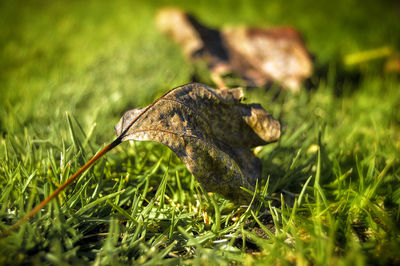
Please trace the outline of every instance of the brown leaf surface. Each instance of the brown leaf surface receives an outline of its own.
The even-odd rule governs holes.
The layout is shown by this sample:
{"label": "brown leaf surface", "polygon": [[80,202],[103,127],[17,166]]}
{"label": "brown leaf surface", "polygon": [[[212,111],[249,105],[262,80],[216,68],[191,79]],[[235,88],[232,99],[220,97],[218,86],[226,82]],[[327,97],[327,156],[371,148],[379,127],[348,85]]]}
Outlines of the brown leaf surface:
{"label": "brown leaf surface", "polygon": [[126,112],[115,127],[116,134],[124,141],[131,140],[152,141],[161,143],[169,147],[186,165],[189,170],[205,188],[208,191],[217,192],[234,201],[242,201],[250,196],[239,188],[241,186],[251,189],[260,175],[261,165],[258,158],[252,153],[251,148],[277,141],[280,136],[280,124],[258,104],[241,104],[243,94],[242,89],[222,90],[216,90],[200,83],[191,83],[186,85],[173,89],[147,107],[134,109]]}
{"label": "brown leaf surface", "polygon": [[222,75],[226,73],[233,72],[239,74],[249,87],[257,86],[261,87],[273,82],[279,82],[283,88],[287,88],[297,91],[305,79],[311,76],[313,67],[311,58],[299,32],[290,27],[262,28],[234,28],[217,30],[204,26],[192,16],[178,9],[167,8],[159,10],[156,20],[159,29],[170,36],[181,46],[186,57],[191,60],[202,59],[206,61],[212,74],[212,78],[219,88],[226,88]]}

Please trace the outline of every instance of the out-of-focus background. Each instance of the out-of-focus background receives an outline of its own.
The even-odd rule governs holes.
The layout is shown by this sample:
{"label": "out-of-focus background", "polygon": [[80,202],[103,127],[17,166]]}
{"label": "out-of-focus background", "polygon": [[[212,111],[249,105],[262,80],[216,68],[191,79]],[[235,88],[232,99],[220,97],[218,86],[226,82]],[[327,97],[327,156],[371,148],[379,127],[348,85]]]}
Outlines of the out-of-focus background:
{"label": "out-of-focus background", "polygon": [[[399,8],[398,1],[383,1],[378,4],[374,1],[343,0],[323,2],[307,1],[293,1],[287,4],[276,1],[198,1],[194,2],[180,1],[116,1],[111,3],[92,1],[2,1],[1,6],[1,62],[1,132],[12,132],[14,121],[7,121],[13,113],[20,123],[30,123],[34,120],[46,125],[54,123],[54,119],[61,118],[66,111],[79,113],[80,119],[84,124],[112,122],[107,119],[121,113],[125,108],[150,102],[157,95],[175,86],[191,81],[191,67],[184,59],[178,46],[155,28],[154,14],[160,6],[171,6],[179,7],[195,16],[206,25],[211,27],[236,26],[268,27],[275,26],[293,26],[302,34],[307,46],[315,59],[315,79],[326,77],[330,69],[332,74],[339,71],[337,78],[355,80],[372,70],[384,75],[384,63],[397,53],[400,41]],[[392,50],[392,54],[346,68],[344,64],[345,57],[351,54],[386,47]]]}
{"label": "out-of-focus background", "polygon": [[[215,87],[205,64],[193,64],[184,55],[180,46],[156,28],[155,15],[161,7],[174,7],[190,13],[205,26],[216,29],[235,27],[266,28],[289,25],[300,33],[312,59],[313,73],[301,86],[298,93],[276,87],[247,89],[247,102],[258,102],[282,123],[283,133],[280,142],[255,150],[263,163],[262,187],[270,177],[268,192],[272,205],[261,202],[253,209],[240,208],[217,196],[219,209],[193,185],[195,180],[177,158],[161,145],[149,143],[123,144],[109,155],[74,186],[17,233],[1,242],[0,263],[124,263],[223,263],[324,264],[398,264],[400,196],[399,178],[400,138],[400,1],[348,0],[323,1],[305,0],[281,1],[232,0],[218,1],[0,1],[0,229],[12,224],[70,175],[103,145],[114,138],[113,128],[123,112],[131,108],[147,105],[171,88],[196,80]],[[164,184],[165,202],[155,194],[160,184]],[[106,201],[103,195],[114,195]],[[297,204],[300,196],[303,204]]]}

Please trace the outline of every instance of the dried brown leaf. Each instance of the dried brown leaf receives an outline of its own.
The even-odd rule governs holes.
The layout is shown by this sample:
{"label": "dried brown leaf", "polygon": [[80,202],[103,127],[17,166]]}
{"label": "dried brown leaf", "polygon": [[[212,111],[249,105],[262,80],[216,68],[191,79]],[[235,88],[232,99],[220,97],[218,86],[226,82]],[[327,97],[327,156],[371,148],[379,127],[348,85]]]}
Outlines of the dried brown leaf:
{"label": "dried brown leaf", "polygon": [[312,60],[299,32],[290,27],[260,28],[246,28],[212,29],[202,24],[192,16],[178,9],[166,8],[160,10],[157,15],[156,21],[159,29],[170,36],[181,46],[187,58],[194,60],[201,58],[207,62],[213,79],[219,88],[225,88],[226,84],[221,76],[225,73],[233,72],[239,74],[248,86],[252,87],[256,86],[261,87],[273,82],[279,82],[283,88],[287,88],[297,91],[305,79],[310,77],[312,73]]}
{"label": "dried brown leaf", "polygon": [[115,127],[116,134],[121,141],[131,140],[152,141],[161,143],[169,147],[186,165],[189,170],[205,188],[205,190],[219,193],[230,199],[237,201],[248,198],[248,194],[241,191],[240,186],[251,189],[260,175],[260,163],[258,158],[252,153],[251,148],[277,141],[280,136],[280,124],[258,104],[244,104],[240,102],[243,96],[242,89],[222,90],[216,90],[200,83],[192,83],[173,89],[147,107],[134,109],[126,112]]}
{"label": "dried brown leaf", "polygon": [[227,90],[215,90],[204,85],[196,83],[192,83],[173,89],[145,108],[139,108],[131,110],[125,113],[115,128],[118,137],[111,143],[107,145],[94,156],[51,194],[13,225],[0,233],[0,238],[7,237],[22,224],[38,212],[60,193],[77,179],[103,156],[122,142],[126,140],[145,140],[158,142],[166,145],[173,150],[193,174],[204,186],[209,191],[218,192],[231,199],[238,202],[249,198],[249,194],[244,193],[240,188],[241,186],[251,189],[260,174],[260,162],[251,151],[250,148],[278,140],[280,136],[280,123],[275,120],[258,104],[248,105],[240,103],[243,94],[241,89]]}

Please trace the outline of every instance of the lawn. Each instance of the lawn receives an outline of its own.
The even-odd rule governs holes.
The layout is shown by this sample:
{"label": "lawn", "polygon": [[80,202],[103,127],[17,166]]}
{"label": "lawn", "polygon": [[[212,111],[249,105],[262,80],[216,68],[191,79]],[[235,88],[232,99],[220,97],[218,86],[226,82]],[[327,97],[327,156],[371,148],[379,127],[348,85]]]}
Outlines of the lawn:
{"label": "lawn", "polygon": [[[396,1],[348,0],[321,2],[307,0],[288,3],[279,1],[108,1],[1,1],[0,10],[0,231],[4,231],[64,182],[92,156],[115,138],[113,127],[127,109],[147,105],[172,88],[192,81],[194,67],[186,61],[179,47],[156,29],[153,17],[158,8],[171,3],[195,14],[199,20],[212,27],[239,25],[256,26],[292,25],[301,32],[315,60],[315,73],[299,93],[260,88],[245,91],[247,103],[257,102],[282,122],[283,133],[279,142],[255,149],[263,164],[262,177],[253,198],[265,198],[240,205],[204,190],[177,157],[164,145],[148,142],[125,142],[109,153],[46,207],[6,238],[0,238],[0,265],[30,264],[117,265],[121,264],[274,265],[396,265],[400,264],[400,73],[385,72],[385,63],[400,53],[400,6]],[[351,65],[345,63],[347,56],[382,48],[392,52]],[[197,79],[213,87],[207,72],[196,73]]]}

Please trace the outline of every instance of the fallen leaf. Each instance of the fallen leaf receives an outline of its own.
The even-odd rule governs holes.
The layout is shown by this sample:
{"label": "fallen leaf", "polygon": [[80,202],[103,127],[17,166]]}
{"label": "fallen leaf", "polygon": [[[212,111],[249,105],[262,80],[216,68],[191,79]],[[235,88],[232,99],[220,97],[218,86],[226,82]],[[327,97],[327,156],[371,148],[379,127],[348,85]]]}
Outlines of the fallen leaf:
{"label": "fallen leaf", "polygon": [[231,56],[230,63],[233,70],[237,72],[252,86],[264,86],[272,81],[276,81],[280,83],[282,87],[297,91],[300,89],[302,82],[312,74],[312,64],[310,56],[306,48],[299,32],[290,27],[281,27],[279,28],[260,29],[236,28],[227,29],[222,32],[224,41]]}
{"label": "fallen leaf", "polygon": [[299,32],[290,27],[262,28],[231,28],[218,30],[204,26],[192,16],[178,9],[167,8],[159,10],[156,20],[159,29],[167,34],[181,46],[186,57],[191,61],[201,59],[206,61],[211,72],[212,78],[219,88],[226,88],[227,86],[222,76],[231,72],[239,74],[245,82],[246,86],[253,87],[262,87],[274,82],[280,83],[282,87],[298,91],[303,81],[311,76],[313,67],[311,57]]}
{"label": "fallen leaf", "polygon": [[199,83],[192,83],[173,89],[147,107],[134,109],[126,112],[115,127],[116,134],[122,141],[131,140],[152,141],[161,143],[169,147],[186,165],[189,170],[205,188],[207,191],[216,192],[234,201],[242,201],[250,196],[239,188],[242,187],[252,189],[256,181],[260,176],[261,165],[259,159],[252,153],[251,148],[277,141],[280,136],[280,124],[258,104],[241,104],[243,93],[241,88],[229,90],[216,90]]}
{"label": "fallen leaf", "polygon": [[216,90],[198,83],[191,83],[171,90],[148,106],[131,110],[125,113],[115,128],[117,138],[101,150],[50,195],[14,224],[5,230],[0,232],[0,238],[7,237],[15,230],[44,207],[108,152],[125,140],[145,140],[158,142],[166,145],[177,154],[196,178],[202,183],[207,190],[217,192],[236,202],[241,202],[249,199],[249,194],[243,192],[240,187],[251,189],[260,175],[260,163],[257,157],[251,152],[251,148],[279,140],[280,134],[280,124],[258,104],[245,105],[241,103],[243,93],[241,89],[223,90]]}

